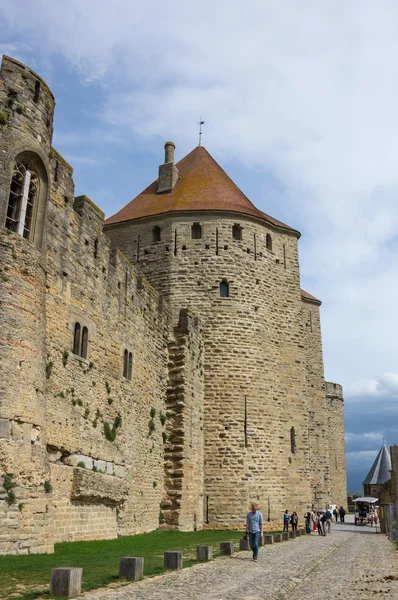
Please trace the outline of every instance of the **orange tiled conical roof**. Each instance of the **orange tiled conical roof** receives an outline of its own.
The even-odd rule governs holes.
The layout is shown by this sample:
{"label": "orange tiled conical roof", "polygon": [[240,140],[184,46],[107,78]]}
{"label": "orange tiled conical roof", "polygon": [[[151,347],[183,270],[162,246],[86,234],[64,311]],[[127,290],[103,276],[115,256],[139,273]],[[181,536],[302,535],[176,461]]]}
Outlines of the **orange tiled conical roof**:
{"label": "orange tiled conical roof", "polygon": [[293,231],[295,230],[257,209],[235,184],[207,151],[204,147],[198,146],[176,164],[180,177],[171,192],[157,194],[157,180],[150,185],[118,212],[106,220],[105,224],[113,224],[149,216],[179,211],[226,211],[245,214],[256,217],[276,226]]}

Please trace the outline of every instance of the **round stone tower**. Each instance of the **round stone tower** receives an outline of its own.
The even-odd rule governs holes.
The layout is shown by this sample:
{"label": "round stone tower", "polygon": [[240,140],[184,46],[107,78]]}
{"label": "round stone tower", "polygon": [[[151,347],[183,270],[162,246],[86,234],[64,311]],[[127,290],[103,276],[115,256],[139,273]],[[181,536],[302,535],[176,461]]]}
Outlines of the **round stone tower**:
{"label": "round stone tower", "polygon": [[53,548],[51,529],[51,491],[45,441],[45,405],[46,365],[45,332],[45,298],[46,282],[44,241],[46,210],[49,192],[49,157],[51,145],[54,104],[53,95],[47,86],[34,72],[15,60],[4,56],[0,73],[0,135],[2,154],[0,165],[0,334],[1,338],[0,385],[0,522],[4,541],[0,541],[0,553],[50,552]]}
{"label": "round stone tower", "polygon": [[344,427],[344,419],[343,408],[344,402],[342,385],[330,382],[326,382],[327,415],[329,444],[330,466],[330,483],[332,498],[332,502],[341,506],[346,506],[347,500],[346,467]]}
{"label": "round stone tower", "polygon": [[[205,526],[241,528],[250,501],[258,501],[270,529],[280,522],[284,508],[303,510],[312,499],[310,486],[308,398],[311,394],[305,364],[302,301],[300,287],[297,241],[300,235],[297,231],[259,211],[237,187],[203,147],[198,147],[175,165],[173,158],[174,145],[167,143],[165,163],[159,167],[159,178],[122,210],[107,221],[106,233],[153,285],[171,304],[176,321],[181,307],[188,307],[203,320],[204,336],[205,423],[204,506]],[[324,387],[319,393],[324,398]]]}

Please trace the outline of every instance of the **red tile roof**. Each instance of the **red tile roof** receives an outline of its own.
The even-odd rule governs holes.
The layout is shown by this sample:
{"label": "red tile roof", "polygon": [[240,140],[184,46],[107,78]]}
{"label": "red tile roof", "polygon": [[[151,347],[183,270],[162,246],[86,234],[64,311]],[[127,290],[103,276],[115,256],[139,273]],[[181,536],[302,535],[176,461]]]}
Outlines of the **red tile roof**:
{"label": "red tile roof", "polygon": [[300,291],[302,300],[316,303],[320,305],[321,305],[321,301],[304,290],[302,288]]}
{"label": "red tile roof", "polygon": [[290,227],[257,209],[252,203],[241,191],[211,156],[203,146],[197,147],[176,164],[180,175],[179,179],[171,192],[157,194],[157,180],[155,181],[117,213],[106,220],[105,224],[113,224],[149,216],[173,212],[198,211],[226,211],[244,214],[256,217],[278,227],[299,233]]}

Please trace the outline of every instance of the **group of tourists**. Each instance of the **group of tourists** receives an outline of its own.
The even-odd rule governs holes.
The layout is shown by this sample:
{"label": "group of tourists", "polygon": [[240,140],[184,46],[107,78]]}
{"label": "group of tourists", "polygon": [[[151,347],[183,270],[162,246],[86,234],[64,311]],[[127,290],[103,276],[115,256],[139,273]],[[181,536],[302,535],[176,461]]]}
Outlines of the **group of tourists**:
{"label": "group of tourists", "polygon": [[[340,517],[340,522],[344,523],[346,511],[341,505],[338,510],[336,506],[332,513],[329,509],[325,510],[320,510],[313,504],[310,510],[306,512],[304,516],[306,533],[309,534],[313,531],[317,531],[319,536],[325,536],[331,532],[331,526],[334,516],[336,523]],[[253,554],[253,561],[257,562],[260,538],[263,534],[263,518],[262,514],[258,509],[258,504],[254,503],[251,506],[251,511],[247,513],[246,520],[246,535],[249,539],[249,544]],[[298,519],[297,511],[293,511],[291,515],[287,509],[283,514],[283,532],[289,531],[290,524],[292,531],[297,531]]]}

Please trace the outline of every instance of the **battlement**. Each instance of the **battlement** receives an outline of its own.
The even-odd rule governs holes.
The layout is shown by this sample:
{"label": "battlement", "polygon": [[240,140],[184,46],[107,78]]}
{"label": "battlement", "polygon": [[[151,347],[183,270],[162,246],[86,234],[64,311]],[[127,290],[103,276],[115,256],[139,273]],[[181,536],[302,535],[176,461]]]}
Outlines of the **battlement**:
{"label": "battlement", "polygon": [[331,382],[325,382],[326,384],[326,396],[329,398],[337,399],[341,399],[343,401],[344,397],[343,396],[343,390],[342,385]]}

